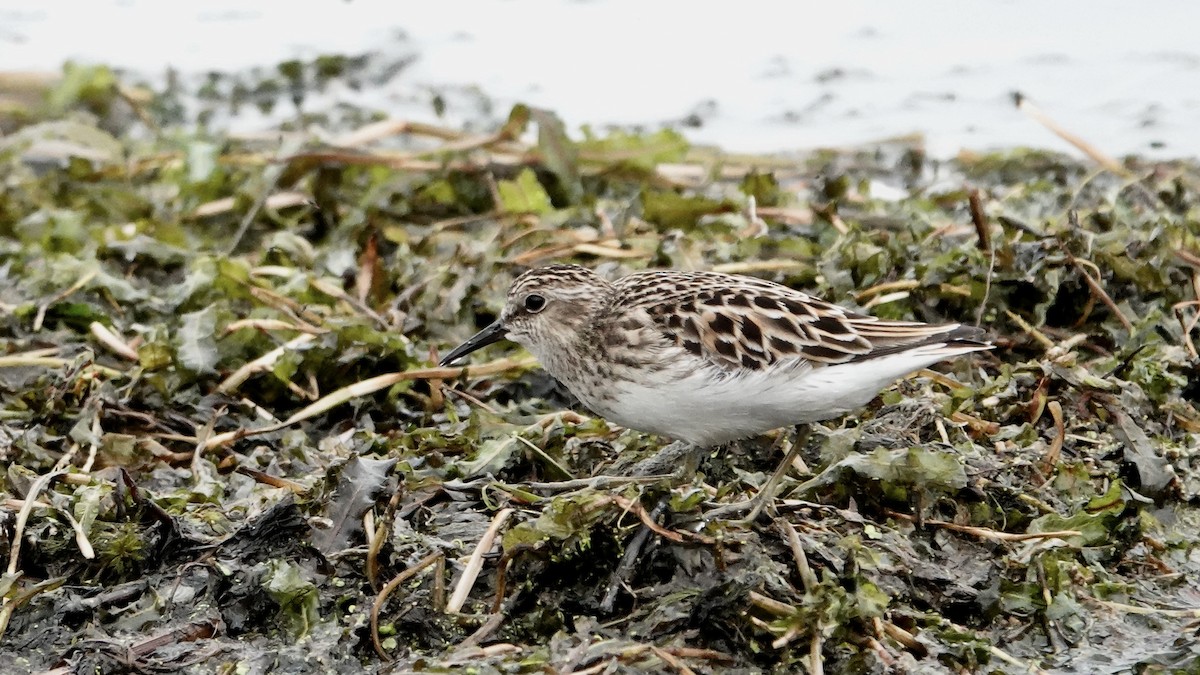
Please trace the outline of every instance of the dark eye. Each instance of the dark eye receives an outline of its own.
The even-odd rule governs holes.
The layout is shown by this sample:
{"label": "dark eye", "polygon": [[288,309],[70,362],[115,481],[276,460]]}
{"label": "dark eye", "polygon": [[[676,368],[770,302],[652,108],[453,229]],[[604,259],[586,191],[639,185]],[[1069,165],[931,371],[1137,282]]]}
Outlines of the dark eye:
{"label": "dark eye", "polygon": [[525,310],[531,313],[536,313],[541,311],[546,305],[546,300],[543,296],[536,294],[530,294],[524,298],[524,306]]}

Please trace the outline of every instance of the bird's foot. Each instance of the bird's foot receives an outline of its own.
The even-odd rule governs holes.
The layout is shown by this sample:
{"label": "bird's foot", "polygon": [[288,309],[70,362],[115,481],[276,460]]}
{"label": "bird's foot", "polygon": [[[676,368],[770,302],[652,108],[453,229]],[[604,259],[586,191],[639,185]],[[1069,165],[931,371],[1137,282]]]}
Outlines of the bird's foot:
{"label": "bird's foot", "polygon": [[751,526],[768,507],[774,508],[774,498],[780,482],[806,443],[809,436],[809,431],[808,427],[802,427],[793,443],[786,453],[784,458],[767,481],[762,486],[755,497],[744,501],[722,506],[709,511],[705,515],[709,518],[721,518],[742,513],[749,512],[745,517],[731,522],[738,525]]}
{"label": "bird's foot", "polygon": [[732,516],[745,513],[744,517],[727,521],[731,524],[744,527],[751,527],[769,506],[773,506],[773,498],[764,492],[760,492],[755,497],[738,502],[723,505],[710,510],[704,513],[704,517],[709,520],[718,519],[726,519]]}

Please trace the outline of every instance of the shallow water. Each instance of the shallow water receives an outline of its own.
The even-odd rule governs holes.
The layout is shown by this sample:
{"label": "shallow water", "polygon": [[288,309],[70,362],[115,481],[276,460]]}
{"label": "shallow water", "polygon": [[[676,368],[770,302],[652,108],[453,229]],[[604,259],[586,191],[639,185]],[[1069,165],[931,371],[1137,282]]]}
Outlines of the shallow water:
{"label": "shallow water", "polygon": [[[876,0],[812,4],[762,0],[741,3],[736,11],[677,1],[643,3],[632,0],[422,3],[358,0],[304,6],[260,0],[216,0],[184,6],[147,0],[64,0],[33,4],[19,0],[0,0],[0,70],[53,70],[66,59],[102,62],[153,75],[170,65],[185,73],[238,70],[329,53],[415,55],[416,61],[385,86],[363,92],[341,91],[334,95],[419,120],[436,119],[428,103],[434,91],[451,91],[450,122],[504,113],[517,100],[557,111],[573,129],[581,124],[658,125],[692,119],[688,138],[738,151],[780,151],[855,144],[920,132],[935,155],[1017,145],[1073,150],[1066,143],[1014,108],[1009,93],[1019,89],[1068,129],[1113,155],[1132,153],[1163,157],[1200,156],[1200,48],[1190,28],[1200,21],[1200,5],[1158,2],[1008,0],[1001,2],[941,0],[915,5]],[[252,115],[235,122],[245,129],[270,122]]]}

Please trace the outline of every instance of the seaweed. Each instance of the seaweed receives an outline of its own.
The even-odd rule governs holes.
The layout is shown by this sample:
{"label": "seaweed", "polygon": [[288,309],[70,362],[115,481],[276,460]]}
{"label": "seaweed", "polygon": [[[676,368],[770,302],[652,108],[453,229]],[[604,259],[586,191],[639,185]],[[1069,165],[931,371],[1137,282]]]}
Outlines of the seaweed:
{"label": "seaweed", "polygon": [[[718,672],[1189,672],[1197,668],[1199,472],[1200,165],[1016,150],[933,162],[913,143],[787,156],[742,156],[691,146],[678,131],[568,131],[552,112],[520,106],[483,132],[384,118],[367,110],[327,121],[331,128],[265,139],[181,124],[181,92],[129,86],[109,68],[72,65],[28,104],[0,114],[0,493],[0,665],[5,671],[370,672]],[[631,472],[671,440],[614,427],[581,408],[522,352],[491,347],[467,367],[438,368],[438,353],[494,319],[514,275],[549,261],[581,263],[612,274],[662,265],[760,275],[884,317],[958,321],[985,326],[998,348],[906,378],[863,409],[798,437],[789,430],[711,450],[672,473]],[[712,510],[752,495],[789,443],[804,444],[774,510],[752,525],[713,517]],[[361,78],[364,62],[351,58],[285,64],[255,95],[290,96],[340,77]]]}

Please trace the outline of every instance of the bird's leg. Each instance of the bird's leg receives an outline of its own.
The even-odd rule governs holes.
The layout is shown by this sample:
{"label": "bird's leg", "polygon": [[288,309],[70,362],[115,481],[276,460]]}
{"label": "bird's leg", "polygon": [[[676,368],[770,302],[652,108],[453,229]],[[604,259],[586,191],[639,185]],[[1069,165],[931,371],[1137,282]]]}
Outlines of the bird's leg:
{"label": "bird's leg", "polygon": [[796,457],[804,447],[809,434],[809,427],[805,424],[802,430],[797,432],[797,437],[782,460],[766,483],[761,487],[758,493],[753,499],[754,505],[745,520],[753,523],[767,505],[773,505],[774,495],[778,485]]}
{"label": "bird's leg", "polygon": [[721,507],[708,512],[708,517],[716,517],[740,513],[749,509],[749,513],[741,522],[753,523],[765,508],[773,503],[774,493],[783,477],[798,454],[805,446],[810,434],[810,429],[807,424],[799,427],[795,441],[769,479],[764,483],[755,497],[749,500]]}

